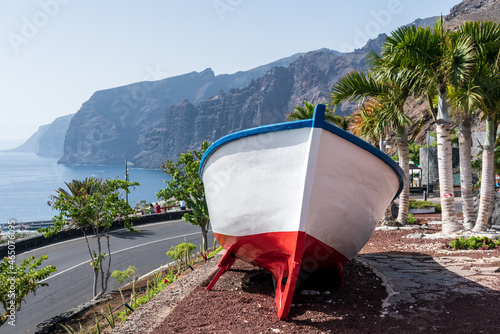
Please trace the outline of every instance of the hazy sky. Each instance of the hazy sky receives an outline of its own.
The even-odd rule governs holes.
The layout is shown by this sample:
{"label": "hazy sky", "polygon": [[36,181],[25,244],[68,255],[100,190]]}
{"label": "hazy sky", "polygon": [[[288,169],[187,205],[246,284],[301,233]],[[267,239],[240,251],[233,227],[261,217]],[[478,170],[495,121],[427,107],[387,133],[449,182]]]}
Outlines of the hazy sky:
{"label": "hazy sky", "polygon": [[156,80],[211,67],[216,74],[230,73],[253,68],[296,53],[325,48],[346,52],[363,46],[367,39],[375,37],[380,33],[389,33],[397,27],[418,19],[447,13],[461,0],[315,0],[311,1],[299,0],[135,0],[38,0],[0,0],[0,108],[1,112],[0,133],[0,149],[15,147],[23,142],[42,125],[50,123],[57,117],[77,112],[82,104],[96,91],[146,80]]}

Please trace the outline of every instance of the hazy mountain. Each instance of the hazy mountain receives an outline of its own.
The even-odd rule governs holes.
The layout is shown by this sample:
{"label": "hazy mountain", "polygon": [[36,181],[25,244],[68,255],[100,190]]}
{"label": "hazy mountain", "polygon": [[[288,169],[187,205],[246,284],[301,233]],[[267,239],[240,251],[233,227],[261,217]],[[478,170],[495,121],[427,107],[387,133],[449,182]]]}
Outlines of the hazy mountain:
{"label": "hazy mountain", "polygon": [[43,157],[60,158],[63,153],[65,135],[69,127],[70,121],[74,114],[59,117],[50,124],[40,126],[38,130],[24,143],[16,148],[9,150],[11,152],[33,152],[38,155]]}
{"label": "hazy mountain", "polygon": [[[383,34],[378,38],[370,41],[366,47],[351,53],[343,54],[325,49],[303,54],[291,63],[283,62],[283,66],[274,66],[261,77],[251,80],[249,84],[241,88],[224,89],[222,83],[213,97],[200,101],[197,94],[188,95],[179,103],[169,105],[171,93],[161,83],[146,90],[134,108],[113,109],[113,105],[134,95],[130,90],[138,84],[95,93],[82,107],[72,120],[66,136],[64,155],[59,162],[70,164],[115,164],[122,163],[126,157],[138,167],[156,168],[167,159],[176,159],[181,152],[197,148],[202,140],[213,141],[226,134],[243,129],[261,125],[284,121],[294,105],[301,105],[304,99],[312,101],[328,101],[331,85],[343,75],[355,69],[364,67],[364,58],[369,50],[379,51],[384,39]],[[189,77],[183,77],[176,87],[198,87],[195,93],[207,86],[207,82],[214,86],[208,78],[213,78],[213,73],[206,70],[200,73],[191,73]],[[338,113],[351,113],[351,109],[342,108]],[[236,77],[229,76],[234,85]]]}
{"label": "hazy mountain", "polygon": [[[121,87],[111,89],[104,91],[115,98],[110,100],[100,99],[100,92],[94,94],[101,103],[106,100],[109,104],[101,107],[111,109],[118,114],[138,113],[147,109],[152,122],[157,121],[161,115],[155,118],[151,108],[154,103],[150,100],[156,98],[160,115],[167,106],[179,103],[183,98],[188,98],[194,103],[198,103],[216,94],[219,89],[239,88],[247,85],[253,79],[263,76],[267,70],[276,66],[287,66],[304,53],[298,53],[293,55],[247,71],[242,71],[232,74],[224,74],[215,76],[211,68],[199,73],[195,72],[190,73],[153,82],[141,82]],[[12,152],[33,152],[40,156],[60,158],[63,154],[65,136],[73,114],[56,119],[52,124],[41,126],[26,142],[16,148],[7,151]],[[89,103],[87,103],[78,116],[79,120],[76,124],[81,124],[82,114],[88,111]],[[93,102],[91,98],[88,102]],[[149,102],[149,106],[144,105]],[[119,118],[127,118],[122,116]]]}
{"label": "hazy mountain", "polygon": [[[146,151],[150,151],[155,144],[150,139],[150,134],[156,131],[164,125],[165,110],[170,106],[176,105],[183,100],[189,100],[193,105],[197,105],[217,94],[221,90],[232,92],[235,89],[250,85],[264,75],[268,70],[285,66],[302,58],[302,54],[298,54],[248,71],[216,76],[210,68],[200,72],[194,72],[154,82],[143,82],[96,92],[81,108],[72,119],[65,138],[64,151],[59,163],[68,164],[121,164],[126,156],[135,164],[135,157]],[[171,119],[178,119],[178,115],[174,115],[167,122],[169,127],[168,132],[172,134],[176,132],[175,127],[180,126]],[[160,165],[148,163],[142,158],[143,163],[140,167],[157,167]],[[186,134],[182,133],[174,138],[180,142],[185,142]],[[337,56],[338,52],[325,49],[321,53]],[[312,93],[311,98],[317,97]]]}

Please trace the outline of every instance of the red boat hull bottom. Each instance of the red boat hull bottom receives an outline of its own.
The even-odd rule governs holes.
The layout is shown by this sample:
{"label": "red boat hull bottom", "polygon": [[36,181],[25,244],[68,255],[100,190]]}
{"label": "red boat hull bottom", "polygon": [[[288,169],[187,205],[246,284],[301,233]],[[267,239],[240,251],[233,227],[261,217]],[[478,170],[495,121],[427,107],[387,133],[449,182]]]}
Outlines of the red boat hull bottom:
{"label": "red boat hull bottom", "polygon": [[216,233],[214,234],[219,243],[226,249],[226,253],[219,263],[220,269],[206,290],[211,289],[222,273],[230,269],[235,257],[256,265],[268,270],[274,277],[276,281],[275,299],[278,310],[278,317],[283,320],[288,314],[293,294],[299,275],[307,275],[321,268],[338,267],[342,276],[342,264],[348,263],[349,259],[331,247],[304,232],[272,232],[243,236],[232,236]]}

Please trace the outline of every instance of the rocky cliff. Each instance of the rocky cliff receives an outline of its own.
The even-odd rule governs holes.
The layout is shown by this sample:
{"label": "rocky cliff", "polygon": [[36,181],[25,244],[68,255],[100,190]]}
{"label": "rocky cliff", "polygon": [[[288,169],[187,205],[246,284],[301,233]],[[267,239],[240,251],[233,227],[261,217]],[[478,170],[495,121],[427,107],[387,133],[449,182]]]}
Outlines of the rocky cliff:
{"label": "rocky cliff", "polygon": [[448,28],[453,29],[461,23],[465,21],[480,21],[487,20],[498,21],[500,17],[500,0],[464,0],[455,6],[450,10],[450,14],[446,16],[445,20]]}
{"label": "rocky cliff", "polygon": [[[201,141],[206,140],[212,142],[227,134],[252,127],[285,121],[287,114],[292,111],[294,105],[302,105],[304,100],[328,103],[331,86],[343,75],[353,70],[365,67],[364,59],[369,50],[379,51],[384,39],[383,35],[369,42],[364,48],[348,54],[340,54],[326,50],[313,51],[302,56],[287,67],[274,67],[262,77],[252,81],[248,86],[238,89],[232,89],[227,92],[221,91],[215,96],[201,103],[197,106],[185,100],[175,106],[168,107],[159,123],[148,132],[143,143],[142,152],[133,158],[134,165],[144,167],[157,167],[167,159],[176,159],[180,153],[190,149],[198,149]],[[352,112],[352,106],[343,106],[337,114],[348,114]]]}
{"label": "rocky cliff", "polygon": [[145,135],[158,126],[164,115],[164,111],[168,106],[175,105],[184,99],[188,99],[197,104],[216,94],[221,89],[228,90],[248,85],[253,79],[261,77],[267,70],[276,66],[287,66],[302,54],[297,54],[263,66],[247,71],[215,76],[211,69],[207,69],[201,72],[194,72],[153,82],[142,82],[97,92],[87,101],[83,104],[70,123],[64,142],[64,152],[60,160],[61,164],[101,164],[110,165],[123,163],[125,157],[131,158],[141,153],[145,144]]}
{"label": "rocky cliff", "polygon": [[9,151],[14,152],[32,152],[42,157],[59,158],[62,156],[63,152],[65,135],[69,127],[70,121],[74,114],[59,117],[50,124],[40,126],[38,130],[23,144]]}

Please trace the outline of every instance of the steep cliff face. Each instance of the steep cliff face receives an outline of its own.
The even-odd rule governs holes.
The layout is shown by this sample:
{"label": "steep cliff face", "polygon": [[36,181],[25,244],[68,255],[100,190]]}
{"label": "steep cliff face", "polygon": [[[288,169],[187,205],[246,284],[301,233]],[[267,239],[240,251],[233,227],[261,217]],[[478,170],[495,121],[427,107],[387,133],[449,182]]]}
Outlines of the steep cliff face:
{"label": "steep cliff face", "polygon": [[[227,134],[252,127],[285,121],[288,113],[292,111],[294,105],[302,105],[304,99],[309,101],[328,102],[331,86],[343,75],[355,69],[363,68],[365,55],[371,49],[379,52],[384,36],[380,36],[364,48],[350,54],[343,55],[327,50],[310,52],[300,57],[288,67],[276,67],[270,70],[261,78],[254,80],[246,87],[239,89],[231,89],[226,93],[222,90],[214,97],[196,106],[185,100],[176,106],[167,107],[163,118],[146,136],[142,152],[133,158],[134,165],[144,167],[157,167],[167,159],[176,159],[180,153],[190,149],[199,149],[199,145],[204,139],[213,142]],[[343,107],[342,112],[347,114],[352,112],[353,105]]]}
{"label": "steep cliff face", "polygon": [[[347,72],[364,67],[364,58],[369,50],[379,51],[384,38],[382,34],[362,49],[346,54],[324,49],[301,55],[296,55],[274,63],[274,67],[266,66],[243,72],[215,77],[211,70],[166,79],[158,82],[142,83],[97,92],[84,104],[72,120],[66,135],[63,155],[59,162],[65,164],[121,164],[126,157],[138,167],[156,168],[167,159],[176,159],[180,153],[190,149],[196,149],[203,140],[214,141],[226,134],[251,127],[285,121],[287,115],[295,105],[302,105],[302,100],[328,102],[331,85]],[[352,106],[343,106],[339,114],[349,114],[352,110]],[[212,93],[211,98],[206,98],[208,93]]]}
{"label": "steep cliff face", "polygon": [[39,138],[38,143],[38,150],[34,150],[36,154],[42,157],[60,158],[63,153],[64,147],[64,139],[67,131],[69,127],[70,122],[74,114],[64,116],[60,117],[53,121],[48,127],[47,131]]}
{"label": "steep cliff face", "polygon": [[143,148],[148,149],[151,141],[146,142],[145,135],[155,131],[160,122],[167,107],[178,104],[181,100],[186,99],[197,104],[217,94],[220,89],[228,90],[245,86],[254,79],[262,76],[269,69],[279,65],[287,66],[302,54],[297,54],[248,71],[243,71],[228,75],[221,75],[215,76],[211,69],[207,69],[201,72],[194,72],[153,82],[143,82],[96,92],[88,101],[84,103],[71,122],[64,141],[64,151],[59,162],[63,164],[86,164],[90,165],[101,164],[110,165],[123,163],[125,157],[134,157],[142,152]]}

